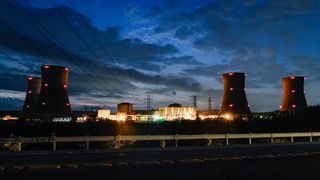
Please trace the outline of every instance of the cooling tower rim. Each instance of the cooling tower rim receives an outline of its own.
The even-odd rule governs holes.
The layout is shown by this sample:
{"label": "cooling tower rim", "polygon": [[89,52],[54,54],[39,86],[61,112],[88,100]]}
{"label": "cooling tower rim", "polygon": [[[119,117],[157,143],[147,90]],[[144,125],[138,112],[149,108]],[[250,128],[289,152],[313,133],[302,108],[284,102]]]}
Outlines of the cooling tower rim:
{"label": "cooling tower rim", "polygon": [[26,79],[29,80],[41,80],[43,78],[36,76],[27,76]]}
{"label": "cooling tower rim", "polygon": [[303,79],[304,81],[305,77],[306,76],[285,76],[287,77],[283,77],[282,80],[295,79]]}
{"label": "cooling tower rim", "polygon": [[68,67],[64,66],[60,66],[54,65],[44,64],[46,65],[42,65],[41,68],[42,69],[63,69],[68,70]]}
{"label": "cooling tower rim", "polygon": [[221,76],[225,77],[223,76],[234,76],[232,75],[239,76],[246,76],[246,73],[242,72],[226,72],[228,73],[225,73]]}

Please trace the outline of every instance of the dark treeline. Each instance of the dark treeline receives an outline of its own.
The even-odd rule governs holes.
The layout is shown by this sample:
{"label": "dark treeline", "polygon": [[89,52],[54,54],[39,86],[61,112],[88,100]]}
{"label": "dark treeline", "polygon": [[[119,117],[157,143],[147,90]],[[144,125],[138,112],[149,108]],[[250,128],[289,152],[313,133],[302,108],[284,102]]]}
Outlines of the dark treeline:
{"label": "dark treeline", "polygon": [[97,122],[77,123],[29,123],[21,122],[9,123],[5,122],[0,124],[0,137],[19,136],[52,136],[53,134],[57,136],[72,136],[95,135],[126,135],[139,134],[143,135],[166,134],[194,134],[217,133],[250,133],[279,132],[299,132],[320,131],[320,106],[313,106],[305,110],[294,112],[296,113],[286,113],[272,112],[268,113],[254,114],[250,120],[236,119],[232,121],[221,120],[201,120],[191,121],[185,120],[169,122],[153,123],[118,122],[112,121]]}

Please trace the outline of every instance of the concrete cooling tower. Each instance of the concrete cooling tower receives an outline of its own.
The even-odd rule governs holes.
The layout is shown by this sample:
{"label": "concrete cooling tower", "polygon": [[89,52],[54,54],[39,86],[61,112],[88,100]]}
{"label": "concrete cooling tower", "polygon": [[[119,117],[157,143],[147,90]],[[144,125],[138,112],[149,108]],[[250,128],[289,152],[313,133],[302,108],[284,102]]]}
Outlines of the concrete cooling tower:
{"label": "concrete cooling tower", "polygon": [[247,100],[245,90],[245,79],[246,75],[245,73],[231,72],[229,73],[223,74],[223,78],[224,90],[222,101],[220,109],[219,114],[232,114],[247,115],[251,113],[250,110]]}
{"label": "concrete cooling tower", "polygon": [[60,115],[64,116],[69,115],[72,113],[70,104],[68,96],[68,72],[69,72],[68,68],[59,66],[52,66],[46,65],[41,67],[41,72],[42,78],[40,95],[37,107],[37,113],[42,114]]}
{"label": "concrete cooling tower", "polygon": [[305,96],[304,85],[304,77],[300,76],[292,76],[290,77],[285,77],[282,79],[283,91],[283,95],[282,102],[280,107],[280,111],[282,112],[294,110],[298,110],[307,108],[307,104]]}
{"label": "concrete cooling tower", "polygon": [[36,112],[36,108],[40,93],[41,87],[41,78],[33,77],[28,77],[27,80],[27,85],[25,101],[23,107],[22,112],[24,116],[28,116],[32,115]]}

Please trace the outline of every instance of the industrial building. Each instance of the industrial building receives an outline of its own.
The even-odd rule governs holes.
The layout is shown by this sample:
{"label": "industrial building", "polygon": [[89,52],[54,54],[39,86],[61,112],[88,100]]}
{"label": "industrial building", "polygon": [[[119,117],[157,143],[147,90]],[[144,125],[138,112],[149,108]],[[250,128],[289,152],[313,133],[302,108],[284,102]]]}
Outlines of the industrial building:
{"label": "industrial building", "polygon": [[235,115],[233,114],[240,115],[247,115],[251,114],[249,106],[246,96],[245,81],[246,74],[245,73],[235,72],[230,72],[222,75],[224,87],[224,91],[222,101],[219,112],[220,115],[228,115],[230,114]]}
{"label": "industrial building", "polygon": [[41,78],[35,77],[28,77],[26,80],[27,84],[26,95],[22,111],[22,115],[25,117],[30,117],[30,116],[35,114],[38,101],[40,93],[41,87]]}
{"label": "industrial building", "polygon": [[163,118],[165,120],[169,121],[181,119],[192,120],[196,120],[197,116],[197,111],[195,107],[184,106],[174,103],[176,104],[171,104],[167,107],[163,107],[159,108],[158,114],[159,118]]}
{"label": "industrial building", "polygon": [[293,76],[289,77],[285,77],[282,79],[283,91],[283,95],[282,102],[280,107],[280,111],[282,112],[289,111],[298,110],[307,108],[307,102],[305,97],[304,84],[304,80],[305,78],[301,76]]}
{"label": "industrial building", "polygon": [[124,103],[121,103],[117,105],[117,112],[122,113],[124,113],[129,114],[133,112],[133,104],[126,102],[122,102]]}
{"label": "industrial building", "polygon": [[71,116],[72,112],[68,96],[68,76],[69,70],[67,67],[57,66],[52,66],[46,65],[41,67],[41,75],[42,79],[41,84],[41,89],[39,99],[37,105],[37,111],[38,115],[44,115],[52,117],[62,117]]}

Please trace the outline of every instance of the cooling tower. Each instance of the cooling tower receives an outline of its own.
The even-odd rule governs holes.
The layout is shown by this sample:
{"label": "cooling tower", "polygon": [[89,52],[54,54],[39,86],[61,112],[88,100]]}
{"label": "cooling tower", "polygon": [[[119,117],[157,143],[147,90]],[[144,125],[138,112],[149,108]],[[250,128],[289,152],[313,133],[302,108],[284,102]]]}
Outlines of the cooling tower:
{"label": "cooling tower", "polygon": [[27,85],[25,101],[22,109],[23,115],[28,116],[33,114],[36,112],[36,108],[38,100],[40,94],[41,86],[41,78],[32,77],[28,77],[27,80]]}
{"label": "cooling tower", "polygon": [[42,78],[40,95],[37,107],[37,113],[41,114],[60,115],[69,115],[72,113],[68,96],[68,68],[59,66],[52,66],[46,65],[41,67],[41,72]]}
{"label": "cooling tower", "polygon": [[219,113],[222,114],[228,114],[226,113],[244,115],[250,114],[250,109],[247,100],[245,90],[245,80],[246,74],[244,73],[237,73],[232,72],[224,74],[223,75],[224,91],[221,105]]}
{"label": "cooling tower", "polygon": [[280,110],[281,112],[293,110],[297,110],[307,108],[307,104],[304,91],[304,77],[300,76],[294,76],[290,77],[285,77],[282,79],[283,91],[283,95],[282,102],[280,108]]}

